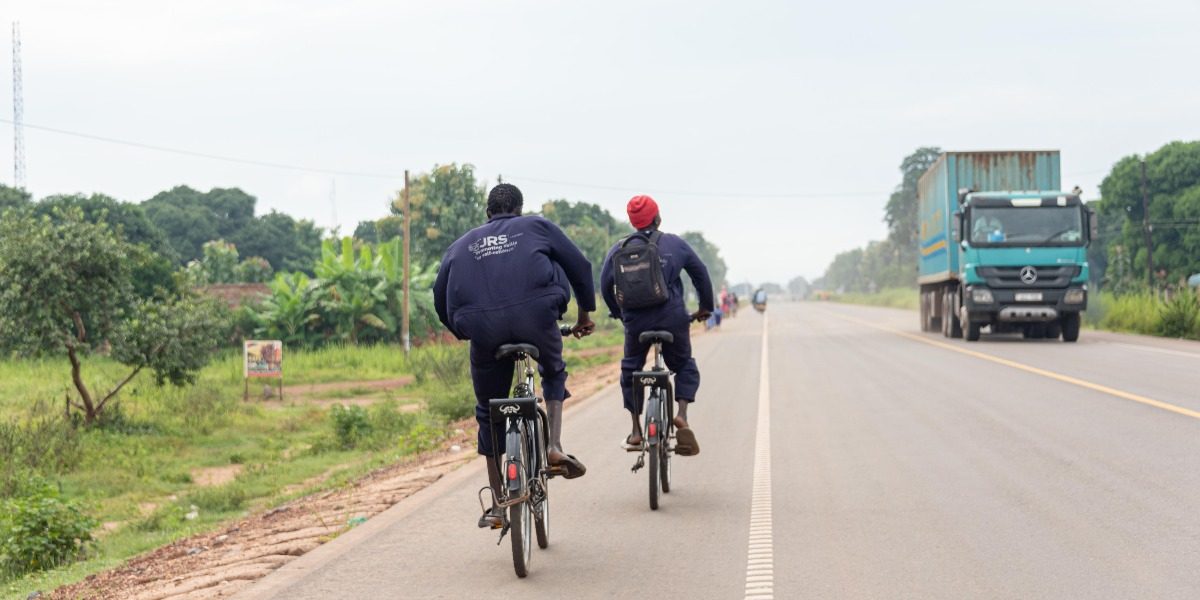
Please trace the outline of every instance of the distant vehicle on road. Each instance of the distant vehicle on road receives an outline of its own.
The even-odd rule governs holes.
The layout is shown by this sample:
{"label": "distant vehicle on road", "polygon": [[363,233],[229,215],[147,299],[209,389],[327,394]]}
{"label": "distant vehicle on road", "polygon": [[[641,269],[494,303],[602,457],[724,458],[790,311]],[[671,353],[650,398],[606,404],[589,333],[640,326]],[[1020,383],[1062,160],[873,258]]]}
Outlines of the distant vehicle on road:
{"label": "distant vehicle on road", "polygon": [[1078,340],[1082,311],[1086,309],[1088,270],[1085,251],[1096,230],[1096,215],[1082,203],[1077,192],[1061,192],[1060,159],[1058,151],[1010,151],[1006,152],[950,152],[942,154],[918,182],[920,226],[919,249],[920,316],[922,331],[942,331],[945,336],[977,341],[984,326],[992,333],[1021,332],[1026,338],[1059,337],[1070,343]]}
{"label": "distant vehicle on road", "polygon": [[760,288],[753,293],[752,300],[752,304],[755,310],[759,312],[765,312],[767,303],[767,293],[764,289]]}

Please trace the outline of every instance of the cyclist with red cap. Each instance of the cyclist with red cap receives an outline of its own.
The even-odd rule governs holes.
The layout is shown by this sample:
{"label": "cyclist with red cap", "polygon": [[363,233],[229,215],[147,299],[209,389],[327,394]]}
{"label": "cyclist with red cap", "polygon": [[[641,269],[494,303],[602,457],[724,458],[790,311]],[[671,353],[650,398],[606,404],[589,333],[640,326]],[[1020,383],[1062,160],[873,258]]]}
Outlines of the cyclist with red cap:
{"label": "cyclist with red cap", "polygon": [[[657,203],[649,196],[639,195],[628,201],[627,212],[631,223],[637,232],[614,246],[608,254],[603,265],[600,282],[602,295],[613,316],[622,320],[625,330],[625,342],[620,381],[625,407],[632,415],[632,431],[624,443],[627,450],[641,449],[643,438],[639,416],[643,408],[633,392],[632,374],[644,367],[650,346],[638,339],[643,331],[664,330],[673,333],[674,341],[663,346],[663,356],[667,365],[675,374],[677,455],[690,456],[699,453],[698,441],[687,420],[687,407],[695,400],[700,381],[699,370],[692,356],[689,331],[691,320],[705,321],[714,309],[713,287],[706,267],[693,249],[681,237],[659,231],[661,220]],[[636,240],[656,244],[665,288],[662,303],[634,308],[623,306],[619,299],[617,270],[614,266],[614,255]],[[689,315],[685,303],[684,285],[680,276],[686,271],[696,288],[699,299],[699,310]]]}

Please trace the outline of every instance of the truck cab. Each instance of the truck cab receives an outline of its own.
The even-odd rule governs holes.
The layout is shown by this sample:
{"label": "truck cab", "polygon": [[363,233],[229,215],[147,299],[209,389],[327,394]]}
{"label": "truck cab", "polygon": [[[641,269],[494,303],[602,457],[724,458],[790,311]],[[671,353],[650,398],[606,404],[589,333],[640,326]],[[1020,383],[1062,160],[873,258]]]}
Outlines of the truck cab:
{"label": "truck cab", "polygon": [[1095,217],[1077,195],[1064,192],[972,192],[963,190],[960,194],[960,208],[952,216],[953,237],[958,246],[960,287],[957,316],[964,337],[971,341],[979,339],[980,329],[986,325],[992,333],[1021,332],[1026,338],[1059,337],[1070,343],[1078,339],[1082,311],[1086,309],[1088,272],[1086,248],[1095,231]]}

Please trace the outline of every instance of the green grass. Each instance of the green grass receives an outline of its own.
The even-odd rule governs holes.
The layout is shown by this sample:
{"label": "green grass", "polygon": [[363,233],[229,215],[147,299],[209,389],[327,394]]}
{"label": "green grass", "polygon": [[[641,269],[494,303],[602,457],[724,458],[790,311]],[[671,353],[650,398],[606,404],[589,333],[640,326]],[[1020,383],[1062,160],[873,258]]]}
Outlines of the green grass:
{"label": "green grass", "polygon": [[919,296],[917,290],[908,288],[888,288],[875,293],[854,293],[834,294],[830,299],[835,302],[853,304],[877,306],[913,310],[917,310],[919,306]]}
{"label": "green grass", "polygon": [[[200,372],[196,385],[181,388],[155,386],[151,373],[142,373],[126,387],[99,426],[78,428],[72,458],[61,468],[39,467],[39,473],[61,489],[66,498],[82,501],[87,513],[102,523],[121,523],[115,531],[104,534],[87,560],[10,581],[0,580],[0,597],[23,598],[34,590],[46,591],[118,564],[135,555],[302,494],[300,484],[336,470],[336,475],[323,480],[319,488],[335,487],[371,469],[431,446],[446,433],[448,422],[473,415],[474,400],[467,377],[467,343],[416,348],[408,359],[398,346],[331,347],[308,351],[285,348],[284,371],[287,385],[391,379],[413,374],[413,369],[422,369],[423,380],[389,393],[356,386],[311,399],[362,396],[379,400],[368,409],[372,429],[361,441],[348,449],[338,441],[330,408],[288,401],[263,403],[252,388],[251,401],[242,402],[243,384],[240,352],[226,351]],[[0,360],[0,424],[22,427],[39,420],[56,419],[63,411],[63,396],[73,393],[66,359]],[[597,318],[597,334],[581,340],[565,339],[568,366],[575,371],[620,359],[605,353],[577,357],[579,350],[620,345],[624,337],[619,322]],[[94,391],[105,388],[127,374],[124,367],[104,357],[87,357],[82,372]],[[202,487],[194,481],[194,470],[239,464],[243,470],[233,481],[217,487]],[[415,414],[399,413],[396,395],[424,399],[428,410]],[[199,509],[196,519],[184,519],[194,504]]]}
{"label": "green grass", "polygon": [[1113,331],[1178,338],[1200,340],[1200,299],[1187,292],[1177,292],[1170,300],[1147,292],[1120,295],[1104,292],[1094,298],[1093,308],[1089,310],[1088,323],[1094,327]]}
{"label": "green grass", "polygon": [[[101,522],[121,523],[116,531],[102,536],[90,559],[61,568],[0,584],[0,596],[24,597],[33,590],[44,591],[114,565],[132,556],[278,502],[284,490],[335,469],[346,467],[322,486],[337,485],[338,481],[424,448],[446,432],[445,416],[428,412],[401,417],[372,416],[375,432],[368,442],[345,451],[329,441],[335,436],[329,409],[306,404],[242,402],[243,384],[240,352],[223,353],[200,373],[196,385],[184,388],[157,387],[149,373],[139,375],[109,408],[101,426],[78,428],[77,456],[64,468],[39,470],[69,498],[83,502],[87,513]],[[0,422],[20,428],[39,420],[54,419],[63,412],[63,397],[73,391],[66,359],[0,360]],[[312,351],[286,350],[284,366],[287,384],[388,379],[411,374],[408,361],[399,347],[332,347]],[[82,372],[94,389],[105,388],[125,375],[125,368],[103,357],[88,357]],[[242,471],[233,482],[217,487],[202,487],[193,481],[194,469],[242,464]],[[433,382],[405,388],[405,394],[429,399],[441,388]],[[192,520],[182,518],[196,504],[199,516]],[[434,348],[417,348],[415,355],[438,351]],[[349,397],[363,390],[348,389],[338,393]],[[139,505],[156,505],[148,515]],[[466,354],[465,343],[451,349]],[[395,402],[387,402],[391,411],[398,414]]]}

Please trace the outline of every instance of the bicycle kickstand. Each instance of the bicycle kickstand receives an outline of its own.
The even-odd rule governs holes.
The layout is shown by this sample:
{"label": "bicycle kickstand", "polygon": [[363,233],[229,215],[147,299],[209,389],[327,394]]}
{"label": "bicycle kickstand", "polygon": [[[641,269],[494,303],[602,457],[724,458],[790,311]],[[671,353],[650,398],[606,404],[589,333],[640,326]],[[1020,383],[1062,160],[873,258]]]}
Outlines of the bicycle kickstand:
{"label": "bicycle kickstand", "polygon": [[633,473],[637,473],[640,469],[644,467],[645,463],[645,452],[644,450],[640,453],[639,453],[636,461],[634,465],[631,469]]}

